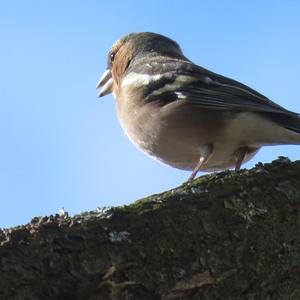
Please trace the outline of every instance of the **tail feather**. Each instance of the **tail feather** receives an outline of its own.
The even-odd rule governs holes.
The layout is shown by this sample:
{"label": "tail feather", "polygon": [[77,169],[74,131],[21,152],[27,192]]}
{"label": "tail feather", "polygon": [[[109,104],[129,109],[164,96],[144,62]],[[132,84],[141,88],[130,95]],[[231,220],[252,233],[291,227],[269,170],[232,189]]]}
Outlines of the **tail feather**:
{"label": "tail feather", "polygon": [[300,115],[294,114],[288,114],[272,113],[269,113],[265,114],[265,116],[270,119],[274,122],[285,128],[294,132],[300,135]]}

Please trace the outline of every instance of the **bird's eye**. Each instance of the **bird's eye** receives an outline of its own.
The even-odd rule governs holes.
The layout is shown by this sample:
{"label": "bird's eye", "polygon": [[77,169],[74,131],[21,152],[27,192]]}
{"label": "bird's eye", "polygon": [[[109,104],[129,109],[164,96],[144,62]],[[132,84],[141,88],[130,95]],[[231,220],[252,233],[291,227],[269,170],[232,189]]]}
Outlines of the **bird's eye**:
{"label": "bird's eye", "polygon": [[110,55],[110,62],[113,62],[115,58],[115,54],[113,51]]}

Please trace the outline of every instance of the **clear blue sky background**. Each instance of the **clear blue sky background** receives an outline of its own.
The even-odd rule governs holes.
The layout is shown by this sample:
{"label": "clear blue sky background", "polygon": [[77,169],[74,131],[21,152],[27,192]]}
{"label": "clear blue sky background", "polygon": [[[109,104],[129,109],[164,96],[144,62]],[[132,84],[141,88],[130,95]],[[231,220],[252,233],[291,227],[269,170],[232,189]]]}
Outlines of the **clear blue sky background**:
{"label": "clear blue sky background", "polygon": [[[131,31],[152,31],[164,34],[179,42],[187,56],[196,63],[249,85],[289,109],[300,112],[299,92],[300,80],[300,1],[292,1],[132,1],[4,1],[0,1],[0,142],[0,227],[7,227],[28,222],[32,216],[54,214],[62,207],[72,214],[102,206],[113,206],[128,203],[147,195],[175,187],[187,179],[189,173],[164,166],[141,153],[127,140],[117,121],[112,95],[98,100],[95,85],[106,66],[106,52],[115,40]],[[249,168],[259,161],[268,162],[283,154],[294,160],[300,158],[300,146],[278,146],[265,148],[245,167]]]}

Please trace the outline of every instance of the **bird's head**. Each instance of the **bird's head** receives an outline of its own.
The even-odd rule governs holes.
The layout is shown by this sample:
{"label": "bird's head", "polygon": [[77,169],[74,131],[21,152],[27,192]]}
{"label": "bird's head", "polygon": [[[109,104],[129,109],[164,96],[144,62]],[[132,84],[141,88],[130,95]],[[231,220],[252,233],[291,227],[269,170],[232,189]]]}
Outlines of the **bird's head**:
{"label": "bird's head", "polygon": [[146,63],[147,59],[158,56],[164,56],[170,58],[182,58],[183,56],[182,52],[179,46],[176,42],[169,38],[159,34],[148,32],[143,32],[139,33],[131,33],[123,37],[114,43],[110,50],[109,50],[107,62],[107,69],[103,74],[96,87],[101,89],[98,97],[104,96],[112,92],[115,86],[118,86],[126,74],[136,67],[141,64]]}

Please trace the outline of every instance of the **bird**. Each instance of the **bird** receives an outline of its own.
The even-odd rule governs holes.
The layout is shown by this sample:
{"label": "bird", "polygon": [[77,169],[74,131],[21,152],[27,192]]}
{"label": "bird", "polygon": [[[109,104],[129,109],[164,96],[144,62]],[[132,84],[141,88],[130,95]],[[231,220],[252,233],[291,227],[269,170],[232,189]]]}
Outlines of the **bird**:
{"label": "bird", "polygon": [[210,172],[233,168],[239,170],[242,164],[250,160],[262,146],[285,144],[300,145],[300,114],[287,110],[253,89],[237,81],[215,73],[194,63],[185,56],[177,42],[163,35],[151,32],[137,32],[125,35],[114,43],[108,53],[107,68],[95,88],[100,89],[99,98],[112,93],[115,99],[117,115],[122,128],[132,143],[145,153],[163,163],[175,168],[192,171],[188,181],[193,180],[199,171]]}

